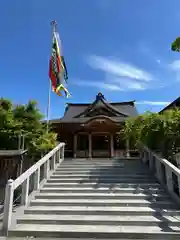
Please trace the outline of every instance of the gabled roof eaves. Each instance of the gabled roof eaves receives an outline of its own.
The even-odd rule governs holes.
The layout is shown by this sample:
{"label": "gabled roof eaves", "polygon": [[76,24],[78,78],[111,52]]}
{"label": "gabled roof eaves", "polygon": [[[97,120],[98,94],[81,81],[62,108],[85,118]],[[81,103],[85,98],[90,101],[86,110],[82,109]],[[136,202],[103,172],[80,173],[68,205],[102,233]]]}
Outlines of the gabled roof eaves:
{"label": "gabled roof eaves", "polygon": [[102,102],[102,104],[111,111],[115,112],[118,115],[124,115],[126,117],[130,116],[128,115],[129,114],[123,111],[120,111],[115,107],[111,104],[106,101],[104,100],[106,99],[98,99],[97,101],[97,99],[91,104],[89,104],[85,110],[79,114],[78,114],[75,116],[73,117],[78,118],[82,116],[87,114],[92,108],[93,110],[94,105],[95,107],[98,102]]}
{"label": "gabled roof eaves", "polygon": [[[130,116],[137,116],[138,114],[137,110],[134,103],[135,103],[135,101],[119,102],[110,103],[105,100],[104,96],[100,93],[96,96],[96,99],[91,103],[67,103],[67,104],[64,115],[61,119],[61,122],[68,122],[73,121],[71,122],[83,121],[83,120],[79,118],[86,118],[86,114],[99,102],[103,105],[110,111],[114,112],[117,116],[117,118],[126,118]],[[80,120],[75,120],[78,119]]]}
{"label": "gabled roof eaves", "polygon": [[173,106],[175,104],[180,103],[180,97],[179,97],[176,99],[168,105],[158,112],[161,113]]}
{"label": "gabled roof eaves", "polygon": [[[84,118],[79,118],[63,119],[65,118],[58,119],[54,119],[50,120],[50,124],[66,123],[78,124],[82,124],[87,122],[91,120],[93,118],[89,117],[82,117]],[[126,122],[124,121],[128,118],[126,117],[109,117],[113,120],[112,121],[119,123],[120,122]],[[102,117],[103,119],[103,116],[99,116],[97,117]]]}

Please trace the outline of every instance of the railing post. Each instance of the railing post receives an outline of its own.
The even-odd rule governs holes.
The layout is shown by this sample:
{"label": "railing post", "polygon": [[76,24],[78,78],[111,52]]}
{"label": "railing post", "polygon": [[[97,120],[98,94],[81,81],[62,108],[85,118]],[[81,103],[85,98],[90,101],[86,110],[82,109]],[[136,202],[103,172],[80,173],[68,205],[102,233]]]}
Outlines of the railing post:
{"label": "railing post", "polygon": [[144,148],[140,151],[142,151],[142,159],[143,163],[146,163],[146,150]]}
{"label": "railing post", "polygon": [[178,175],[178,183],[179,195],[180,193],[180,175]]}
{"label": "railing post", "polygon": [[146,150],[145,158],[145,162],[146,164],[149,160],[149,152],[150,151]]}
{"label": "railing post", "polygon": [[60,161],[60,150],[57,150],[56,155],[56,162],[59,163]]}
{"label": "railing post", "polygon": [[22,185],[22,189],[21,200],[21,204],[26,206],[28,202],[29,188],[29,176],[24,182]]}
{"label": "railing post", "polygon": [[59,163],[60,161],[60,156],[59,158],[60,152],[59,154],[59,149],[58,149],[55,154],[56,159],[56,163]]}
{"label": "railing post", "polygon": [[149,150],[148,154],[149,162],[149,167],[151,171],[153,168],[153,156],[151,152]]}
{"label": "railing post", "polygon": [[58,153],[59,157],[59,161],[61,161],[62,157],[62,146],[59,150],[59,155]]}
{"label": "railing post", "polygon": [[130,157],[129,144],[129,139],[126,139],[126,157],[129,158]]}
{"label": "railing post", "polygon": [[54,153],[51,160],[52,162],[52,170],[55,170],[55,166],[56,162],[55,163],[56,160],[55,155]]}
{"label": "railing post", "polygon": [[61,159],[64,160],[64,156],[65,146],[64,144],[61,149]]}
{"label": "railing post", "polygon": [[168,190],[171,192],[173,191],[172,177],[172,173],[171,169],[167,166],[165,166],[166,172],[166,181]]}
{"label": "railing post", "polygon": [[139,156],[141,161],[143,162],[143,156],[141,148],[139,151]]}
{"label": "railing post", "polygon": [[162,175],[161,164],[159,160],[159,159],[156,158],[156,164],[155,162],[156,168],[156,176],[160,181],[161,183],[162,181]]}
{"label": "railing post", "polygon": [[144,150],[142,149],[140,149],[140,158],[143,163],[144,163]]}
{"label": "railing post", "polygon": [[38,168],[35,173],[34,180],[34,190],[38,190],[39,189],[40,179],[40,168]]}
{"label": "railing post", "polygon": [[56,163],[59,163],[59,151],[58,149],[55,153]]}
{"label": "railing post", "polygon": [[147,161],[147,152],[148,151],[144,150],[144,158],[143,156],[144,160],[145,165]]}
{"label": "railing post", "polygon": [[47,179],[48,178],[49,170],[49,161],[48,159],[44,165],[44,178]]}
{"label": "railing post", "polygon": [[6,185],[5,196],[4,210],[3,219],[3,232],[5,235],[6,237],[8,234],[8,230],[10,226],[11,222],[12,215],[13,203],[14,192],[13,185],[13,180],[11,179],[9,179]]}

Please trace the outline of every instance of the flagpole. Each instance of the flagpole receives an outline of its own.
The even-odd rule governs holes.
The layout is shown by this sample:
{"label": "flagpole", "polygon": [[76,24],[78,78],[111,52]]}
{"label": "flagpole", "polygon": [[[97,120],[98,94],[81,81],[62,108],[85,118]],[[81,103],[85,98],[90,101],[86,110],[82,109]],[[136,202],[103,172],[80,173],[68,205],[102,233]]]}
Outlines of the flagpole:
{"label": "flagpole", "polygon": [[50,113],[51,99],[51,80],[49,80],[49,83],[48,96],[47,111],[47,134],[49,130],[49,128]]}
{"label": "flagpole", "polygon": [[[47,111],[47,134],[49,130],[49,125],[50,115],[51,101],[51,81],[49,78],[49,85],[48,96]],[[57,24],[56,21],[52,21],[51,23],[52,29],[53,34],[56,30],[56,28]]]}

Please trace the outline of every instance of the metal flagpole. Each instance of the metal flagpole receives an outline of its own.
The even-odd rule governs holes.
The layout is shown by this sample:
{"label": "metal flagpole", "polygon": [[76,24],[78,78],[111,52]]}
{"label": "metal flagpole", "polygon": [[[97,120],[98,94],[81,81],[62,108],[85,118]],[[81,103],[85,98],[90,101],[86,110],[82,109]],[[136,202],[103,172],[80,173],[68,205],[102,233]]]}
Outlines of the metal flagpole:
{"label": "metal flagpole", "polygon": [[49,80],[49,85],[48,96],[47,111],[47,132],[48,134],[49,126],[49,118],[50,112],[51,98],[51,80]]}
{"label": "metal flagpole", "polygon": [[[49,78],[49,85],[48,96],[47,111],[47,134],[49,130],[49,128],[50,113],[51,99],[51,81]],[[51,24],[53,32],[53,34],[56,30],[56,28],[57,24],[56,21],[52,21]]]}

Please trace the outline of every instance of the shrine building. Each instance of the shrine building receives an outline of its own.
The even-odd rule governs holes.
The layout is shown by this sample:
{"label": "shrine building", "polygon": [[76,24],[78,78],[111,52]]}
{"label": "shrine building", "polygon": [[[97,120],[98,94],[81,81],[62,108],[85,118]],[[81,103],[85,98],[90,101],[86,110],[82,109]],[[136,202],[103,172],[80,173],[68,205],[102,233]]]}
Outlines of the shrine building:
{"label": "shrine building", "polygon": [[111,103],[106,100],[102,93],[98,93],[95,99],[92,103],[68,103],[62,118],[58,119],[51,120],[50,123],[54,130],[58,133],[58,137],[59,141],[66,143],[65,152],[65,157],[82,158],[90,158],[105,157],[109,158],[118,157],[128,157],[132,155],[135,151],[134,146],[131,146],[132,144],[121,136],[120,132],[124,125],[126,120],[130,117],[137,116],[138,114],[135,104],[135,101],[123,102],[115,102]]}

